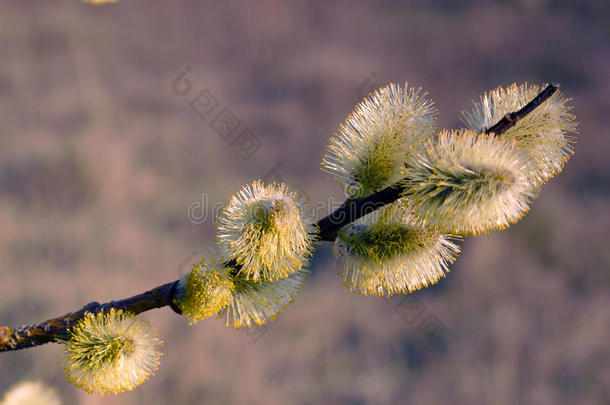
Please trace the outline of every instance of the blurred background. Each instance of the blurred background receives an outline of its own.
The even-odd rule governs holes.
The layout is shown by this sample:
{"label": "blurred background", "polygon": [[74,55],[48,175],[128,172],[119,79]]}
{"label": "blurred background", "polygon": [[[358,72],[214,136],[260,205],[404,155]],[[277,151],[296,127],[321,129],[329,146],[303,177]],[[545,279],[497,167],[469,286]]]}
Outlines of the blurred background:
{"label": "blurred background", "polygon": [[294,303],[267,328],[235,330],[212,318],[193,327],[167,309],[147,312],[165,343],[161,367],[155,376],[132,392],[99,398],[70,386],[59,371],[60,345],[48,345],[20,352],[0,354],[0,393],[22,379],[41,379],[58,388],[66,404],[578,404],[610,404],[610,192],[609,134],[610,6],[602,0],[432,1],[241,2],[122,0],[110,6],[92,7],[75,0],[52,1],[4,1],[0,18],[0,226],[0,324],[13,326],[40,321],[74,310],[93,300],[102,302],[134,295],[183,275],[198,257],[214,253],[214,211],[243,185],[255,179],[279,180],[300,187],[314,203],[340,202],[344,198],[340,186],[320,171],[320,162],[329,138],[360,98],[373,89],[394,81],[423,87],[438,106],[441,128],[459,128],[460,114],[485,91],[514,83],[560,82],[581,127],[574,155],[560,175],[548,183],[524,220],[506,230],[464,240],[462,254],[447,277],[434,286],[408,296],[364,297],[350,294],[341,284],[329,244],[320,247],[312,264],[312,274]]}

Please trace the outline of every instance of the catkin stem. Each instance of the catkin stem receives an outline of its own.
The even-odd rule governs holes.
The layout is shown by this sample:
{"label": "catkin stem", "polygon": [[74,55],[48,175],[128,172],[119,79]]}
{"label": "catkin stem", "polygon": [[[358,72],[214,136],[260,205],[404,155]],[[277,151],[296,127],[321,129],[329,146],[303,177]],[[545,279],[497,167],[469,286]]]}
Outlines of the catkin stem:
{"label": "catkin stem", "polygon": [[[88,313],[96,313],[100,311],[107,311],[114,308],[137,314],[153,309],[169,306],[176,312],[180,313],[174,302],[174,295],[178,281],[174,281],[160,286],[138,295],[118,301],[113,301],[103,304],[93,302],[86,305],[80,310],[36,324],[23,326],[14,329],[4,326],[0,326],[0,352],[19,350],[36,346],[68,338],[68,329]],[[400,198],[404,187],[399,182],[364,198],[358,199],[348,199],[334,212],[316,223],[319,229],[318,240],[323,241],[335,241],[338,230],[344,226]],[[531,101],[518,111],[507,114],[497,123],[485,131],[486,134],[500,135],[510,129],[521,119],[533,111],[556,92],[558,85],[550,84]],[[238,270],[238,266],[232,260],[224,265]]]}

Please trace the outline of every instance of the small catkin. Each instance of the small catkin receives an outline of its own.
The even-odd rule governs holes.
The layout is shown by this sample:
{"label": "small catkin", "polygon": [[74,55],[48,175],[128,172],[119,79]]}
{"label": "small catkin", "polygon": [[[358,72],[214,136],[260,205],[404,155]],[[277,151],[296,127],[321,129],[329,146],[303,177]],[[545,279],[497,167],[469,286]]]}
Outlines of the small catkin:
{"label": "small catkin", "polygon": [[204,257],[200,262],[193,266],[191,271],[180,283],[178,289],[178,298],[177,303],[188,320],[191,325],[195,324],[199,321],[217,313],[228,304],[233,297],[232,294],[235,288],[227,269],[223,265],[222,260],[218,259],[213,259],[206,261]]}
{"label": "small catkin", "polygon": [[62,402],[56,390],[38,381],[23,381],[14,386],[7,391],[0,401],[0,405],[61,405]]}

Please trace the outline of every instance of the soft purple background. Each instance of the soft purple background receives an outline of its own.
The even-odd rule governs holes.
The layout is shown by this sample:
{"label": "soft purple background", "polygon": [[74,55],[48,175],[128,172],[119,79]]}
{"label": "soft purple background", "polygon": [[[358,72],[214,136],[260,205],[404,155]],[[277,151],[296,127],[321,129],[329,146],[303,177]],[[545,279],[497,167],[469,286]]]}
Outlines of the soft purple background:
{"label": "soft purple background", "polygon": [[[204,192],[210,207],[228,199],[242,185],[268,175],[301,187],[316,203],[342,197],[341,188],[318,169],[328,139],[363,94],[392,80],[424,87],[439,107],[441,127],[460,127],[459,114],[485,90],[512,83],[557,81],[572,103],[580,128],[576,153],[559,176],[550,181],[523,220],[507,230],[466,240],[452,272],[435,286],[414,294],[415,300],[401,305],[402,297],[385,298],[352,296],[341,284],[329,246],[321,246],[312,266],[313,274],[294,303],[265,331],[235,331],[212,319],[193,327],[166,309],[148,313],[166,344],[159,373],[133,392],[97,399],[69,385],[58,370],[59,344],[0,355],[0,393],[22,379],[41,379],[58,388],[67,404],[448,404],[610,404],[610,226],[609,205],[610,9],[605,1],[435,1],[239,2],[124,0],[108,7],[90,7],[75,0],[55,1],[5,1],[0,14],[0,276],[0,324],[13,326],[43,320],[81,307],[85,302],[123,298],[179,277],[197,256],[214,252],[214,227],[210,216],[199,225],[188,220],[187,207],[197,208]],[[224,139],[209,125],[225,107],[263,143],[247,161],[234,143],[237,133]],[[202,119],[188,103],[206,88],[219,103],[210,115]],[[188,67],[192,90],[182,98],[171,92],[171,81]],[[421,324],[426,318],[442,323],[441,337],[432,341]]]}

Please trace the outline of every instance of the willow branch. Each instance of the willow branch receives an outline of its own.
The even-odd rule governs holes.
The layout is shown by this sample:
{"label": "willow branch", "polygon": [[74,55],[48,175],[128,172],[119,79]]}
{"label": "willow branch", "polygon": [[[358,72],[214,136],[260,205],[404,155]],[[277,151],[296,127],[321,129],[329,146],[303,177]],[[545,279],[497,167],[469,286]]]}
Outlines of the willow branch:
{"label": "willow branch", "polygon": [[144,293],[118,301],[113,301],[103,304],[96,302],[91,302],[78,311],[32,325],[22,326],[14,330],[8,327],[0,327],[0,352],[18,350],[66,339],[69,328],[73,326],[88,313],[96,313],[102,311],[107,311],[111,308],[120,309],[136,314],[170,305],[170,301],[177,281],[162,285]]}
{"label": "willow branch", "polygon": [[506,114],[500,121],[485,131],[486,134],[492,134],[499,135],[516,125],[518,121],[526,116],[554,94],[557,90],[559,86],[558,84],[549,84],[546,88],[539,93],[535,98],[518,111]]}
{"label": "willow branch", "polygon": [[[19,350],[61,340],[68,339],[69,329],[87,314],[110,310],[111,308],[120,309],[136,314],[157,308],[168,306],[177,313],[182,313],[174,301],[174,295],[178,280],[157,287],[144,293],[118,301],[113,301],[103,304],[93,302],[86,305],[80,310],[36,324],[23,326],[14,329],[4,326],[0,326],[0,352]],[[350,223],[378,209],[399,199],[404,189],[402,182],[398,182],[367,197],[359,199],[349,198],[337,209],[331,214],[317,222],[319,232],[318,236],[320,241],[332,241],[336,239],[338,230]],[[488,134],[500,135],[515,125],[521,119],[530,113],[554,94],[558,86],[550,84],[524,107],[518,111],[509,113],[496,124],[484,132]],[[224,265],[233,268],[234,272],[239,272],[239,266],[232,260]]]}

